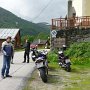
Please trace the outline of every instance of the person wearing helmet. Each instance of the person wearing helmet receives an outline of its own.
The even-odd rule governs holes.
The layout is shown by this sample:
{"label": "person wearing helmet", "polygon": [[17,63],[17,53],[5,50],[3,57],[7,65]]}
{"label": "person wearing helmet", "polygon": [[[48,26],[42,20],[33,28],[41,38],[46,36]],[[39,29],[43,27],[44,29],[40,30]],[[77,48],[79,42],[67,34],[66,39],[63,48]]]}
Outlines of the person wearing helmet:
{"label": "person wearing helmet", "polygon": [[67,46],[65,45],[63,45],[63,50],[64,52],[67,48]]}

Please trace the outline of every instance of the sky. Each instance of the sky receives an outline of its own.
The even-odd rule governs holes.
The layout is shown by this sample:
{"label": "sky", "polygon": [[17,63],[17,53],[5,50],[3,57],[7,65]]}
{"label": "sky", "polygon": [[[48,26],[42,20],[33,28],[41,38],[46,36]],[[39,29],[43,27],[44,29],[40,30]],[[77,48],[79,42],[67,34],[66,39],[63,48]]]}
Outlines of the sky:
{"label": "sky", "polygon": [[51,19],[54,18],[65,17],[67,13],[67,0],[0,0],[0,7],[1,7],[13,13],[19,17],[20,17],[29,21],[36,22],[34,23],[44,22],[51,23]]}

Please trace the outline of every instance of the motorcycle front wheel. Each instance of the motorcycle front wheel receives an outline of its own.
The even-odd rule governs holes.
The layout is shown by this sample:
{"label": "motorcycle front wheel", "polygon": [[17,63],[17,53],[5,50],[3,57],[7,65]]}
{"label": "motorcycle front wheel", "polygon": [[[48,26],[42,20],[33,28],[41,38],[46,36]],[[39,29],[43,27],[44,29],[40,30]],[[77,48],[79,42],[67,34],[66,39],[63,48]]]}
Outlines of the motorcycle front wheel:
{"label": "motorcycle front wheel", "polygon": [[46,83],[47,81],[47,77],[46,73],[45,68],[41,68],[39,69],[40,73],[40,76],[43,82]]}

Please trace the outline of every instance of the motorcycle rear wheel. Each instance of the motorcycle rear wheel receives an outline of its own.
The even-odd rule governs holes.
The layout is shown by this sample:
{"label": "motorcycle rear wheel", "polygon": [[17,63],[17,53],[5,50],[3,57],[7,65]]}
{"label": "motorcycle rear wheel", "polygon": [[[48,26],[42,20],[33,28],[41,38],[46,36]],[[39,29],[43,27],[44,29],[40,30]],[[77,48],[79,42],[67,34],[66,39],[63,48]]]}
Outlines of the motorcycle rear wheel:
{"label": "motorcycle rear wheel", "polygon": [[71,68],[70,65],[66,65],[66,70],[67,72],[71,72]]}

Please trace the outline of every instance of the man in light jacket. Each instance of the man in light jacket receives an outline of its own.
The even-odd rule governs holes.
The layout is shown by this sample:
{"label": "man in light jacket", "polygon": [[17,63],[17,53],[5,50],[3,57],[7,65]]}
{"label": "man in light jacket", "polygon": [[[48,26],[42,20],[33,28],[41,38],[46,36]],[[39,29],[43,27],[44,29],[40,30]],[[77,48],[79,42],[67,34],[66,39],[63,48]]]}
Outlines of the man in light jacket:
{"label": "man in light jacket", "polygon": [[2,43],[2,47],[3,57],[3,65],[1,73],[2,80],[3,79],[6,77],[4,76],[9,77],[13,77],[9,75],[10,64],[12,55],[13,55],[13,47],[11,41],[11,37],[8,36],[5,42]]}

